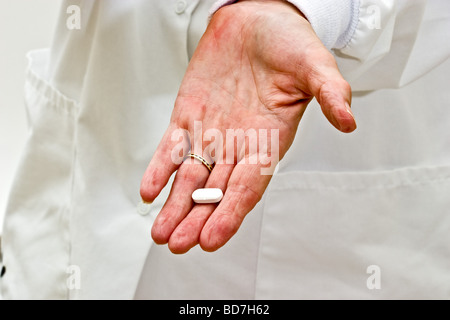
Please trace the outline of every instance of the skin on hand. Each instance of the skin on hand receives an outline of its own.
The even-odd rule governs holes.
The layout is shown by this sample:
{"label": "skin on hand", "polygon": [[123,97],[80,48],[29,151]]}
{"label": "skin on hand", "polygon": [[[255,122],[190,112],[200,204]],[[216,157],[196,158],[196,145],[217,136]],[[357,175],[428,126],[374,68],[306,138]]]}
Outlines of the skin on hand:
{"label": "skin on hand", "polygon": [[[242,1],[221,9],[214,15],[193,56],[181,85],[169,125],[144,175],[141,185],[141,197],[146,202],[152,202],[167,183],[173,172],[177,171],[169,197],[154,223],[151,234],[157,244],[167,244],[173,253],[184,253],[198,244],[206,251],[214,251],[221,247],[236,233],[244,218],[260,200],[272,176],[261,174],[262,163],[248,163],[255,154],[244,146],[236,151],[233,163],[218,163],[210,174],[205,166],[185,162],[180,165],[173,161],[172,151],[180,142],[172,136],[178,130],[184,130],[192,146],[199,141],[193,141],[195,121],[201,121],[203,130],[214,128],[225,135],[227,129],[257,130],[264,129],[276,129],[279,134],[279,160],[286,153],[293,141],[301,118],[309,102],[314,96],[319,103],[326,118],[341,132],[351,132],[357,127],[349,106],[351,102],[351,88],[340,74],[333,56],[322,44],[307,21],[296,8],[284,1]],[[191,193],[198,188],[220,188],[225,194],[220,204],[193,204]],[[207,143],[200,140],[200,146],[204,149]]]}

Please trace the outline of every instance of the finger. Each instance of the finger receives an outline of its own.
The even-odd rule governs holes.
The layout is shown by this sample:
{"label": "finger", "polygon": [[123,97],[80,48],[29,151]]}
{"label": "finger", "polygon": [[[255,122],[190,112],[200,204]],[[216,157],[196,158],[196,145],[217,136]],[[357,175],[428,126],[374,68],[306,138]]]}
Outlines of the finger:
{"label": "finger", "polygon": [[303,79],[301,76],[305,71],[306,75],[308,89],[314,96],[320,105],[323,112],[327,119],[339,130],[343,132],[353,132],[356,128],[356,123],[350,107],[352,94],[350,85],[342,76],[334,58],[324,47],[320,54],[314,51],[315,57],[305,57],[302,61],[314,61],[314,64],[305,67],[300,69],[302,73],[298,75]]}
{"label": "finger", "polygon": [[331,124],[332,124],[339,130],[345,133],[353,132],[357,127],[355,119],[350,107],[351,99],[351,88],[345,80],[341,79],[334,79],[336,80],[326,82],[321,85],[317,100],[321,106],[322,111]]}
{"label": "finger", "polygon": [[177,170],[190,147],[189,136],[188,132],[182,129],[169,126],[163,137],[144,174],[141,182],[140,193],[143,201],[149,203],[153,202],[154,200],[165,186],[173,173]]}
{"label": "finger", "polygon": [[261,165],[247,164],[241,162],[233,169],[224,197],[217,208],[211,215],[205,224],[201,232],[199,242],[203,250],[208,251],[215,251],[224,245],[237,231],[246,215],[251,211],[261,198],[271,178],[271,175],[261,175]]}
{"label": "finger", "polygon": [[[196,204],[185,218],[176,228],[170,237],[169,242],[169,249],[174,253],[180,254],[185,253],[198,244],[201,231],[206,222],[212,213],[217,208],[217,204]],[[211,173],[205,185],[205,188],[220,188],[225,193],[228,181],[233,170],[235,164],[217,164]]]}
{"label": "finger", "polygon": [[175,229],[190,211],[193,205],[193,202],[191,196],[193,191],[204,186],[209,175],[209,171],[200,161],[193,159],[187,159],[180,167],[176,175],[168,198],[166,202],[154,222],[151,233],[153,240],[158,244],[164,244],[168,242],[171,235]]}

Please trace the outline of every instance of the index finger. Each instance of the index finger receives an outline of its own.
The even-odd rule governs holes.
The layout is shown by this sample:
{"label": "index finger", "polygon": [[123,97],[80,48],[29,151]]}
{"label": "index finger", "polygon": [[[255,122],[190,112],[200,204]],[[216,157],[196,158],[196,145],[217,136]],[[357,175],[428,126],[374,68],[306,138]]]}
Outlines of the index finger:
{"label": "index finger", "polygon": [[189,143],[189,132],[172,124],[171,124],[165,133],[143,176],[141,183],[140,190],[141,197],[144,202],[152,203],[166,185],[168,182],[172,174],[180,167],[182,160],[190,148]]}

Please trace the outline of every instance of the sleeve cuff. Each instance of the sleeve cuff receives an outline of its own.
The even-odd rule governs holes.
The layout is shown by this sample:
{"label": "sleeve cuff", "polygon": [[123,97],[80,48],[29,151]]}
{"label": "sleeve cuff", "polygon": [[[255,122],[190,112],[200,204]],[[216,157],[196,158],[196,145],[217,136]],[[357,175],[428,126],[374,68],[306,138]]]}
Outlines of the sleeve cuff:
{"label": "sleeve cuff", "polygon": [[347,45],[353,36],[359,21],[359,9],[360,5],[359,0],[319,0],[286,0],[297,7],[306,17],[319,38],[328,49],[341,49]]}

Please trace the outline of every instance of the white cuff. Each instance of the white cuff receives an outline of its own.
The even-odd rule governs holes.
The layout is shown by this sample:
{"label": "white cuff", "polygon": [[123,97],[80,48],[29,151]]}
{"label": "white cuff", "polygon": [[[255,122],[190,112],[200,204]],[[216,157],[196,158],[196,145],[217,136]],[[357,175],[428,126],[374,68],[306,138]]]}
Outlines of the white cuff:
{"label": "white cuff", "polygon": [[306,17],[319,38],[328,49],[340,49],[346,46],[352,37],[356,29],[359,18],[359,0],[286,0],[298,8]]}

